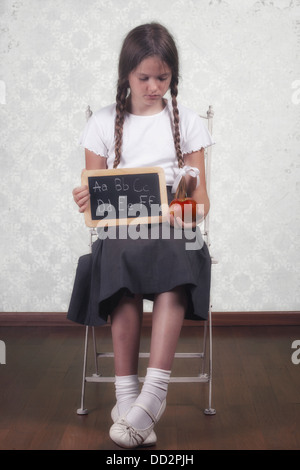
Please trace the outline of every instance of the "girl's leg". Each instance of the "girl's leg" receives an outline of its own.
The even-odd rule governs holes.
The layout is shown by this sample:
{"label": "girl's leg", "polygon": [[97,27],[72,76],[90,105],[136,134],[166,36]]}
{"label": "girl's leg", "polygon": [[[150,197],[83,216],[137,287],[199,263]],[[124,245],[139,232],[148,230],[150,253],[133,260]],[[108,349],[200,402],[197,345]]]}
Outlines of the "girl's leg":
{"label": "girl's leg", "polygon": [[150,353],[149,367],[167,370],[171,370],[174,357],[184,318],[186,307],[186,295],[183,287],[179,287],[171,291],[157,295],[154,304],[153,310],[152,329]]}
{"label": "girl's leg", "polygon": [[114,421],[121,415],[126,413],[139,394],[139,382],[137,373],[138,367],[138,358],[140,343],[140,337],[142,314],[142,299],[139,295],[133,298],[124,297],[111,315],[111,327],[113,343],[115,366],[115,386],[117,403],[116,407],[112,410],[112,417]]}
{"label": "girl's leg", "polygon": [[163,408],[166,397],[172,366],[177,344],[180,334],[186,308],[186,296],[183,288],[180,287],[157,296],[154,303],[151,341],[149,365],[142,391],[135,403],[127,415],[127,421],[137,429],[147,429],[153,422],[153,417],[157,417]]}
{"label": "girl's leg", "polygon": [[137,374],[138,364],[138,356],[139,352],[143,305],[142,300],[142,296],[128,297],[124,296],[116,308],[111,315],[111,327],[114,353],[115,373],[118,376],[132,375]]}

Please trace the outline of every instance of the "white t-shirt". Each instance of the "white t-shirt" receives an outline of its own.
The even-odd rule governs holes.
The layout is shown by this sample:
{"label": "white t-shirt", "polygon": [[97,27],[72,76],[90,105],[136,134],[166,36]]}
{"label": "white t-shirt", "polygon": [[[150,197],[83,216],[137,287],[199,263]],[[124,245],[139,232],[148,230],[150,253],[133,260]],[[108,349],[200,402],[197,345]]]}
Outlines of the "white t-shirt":
{"label": "white t-shirt", "polygon": [[[149,116],[140,116],[126,113],[124,122],[121,158],[119,168],[129,168],[158,166],[164,169],[167,185],[172,185],[179,170],[173,137],[173,119],[172,102],[168,101],[167,106],[159,113]],[[114,146],[114,132],[116,109],[116,105],[112,104],[101,109],[92,115],[85,127],[80,139],[80,145],[100,156],[107,158],[107,167],[112,169],[115,157]],[[183,155],[196,151],[211,145],[214,143],[207,129],[199,115],[182,105],[178,105],[181,141],[181,148]]]}

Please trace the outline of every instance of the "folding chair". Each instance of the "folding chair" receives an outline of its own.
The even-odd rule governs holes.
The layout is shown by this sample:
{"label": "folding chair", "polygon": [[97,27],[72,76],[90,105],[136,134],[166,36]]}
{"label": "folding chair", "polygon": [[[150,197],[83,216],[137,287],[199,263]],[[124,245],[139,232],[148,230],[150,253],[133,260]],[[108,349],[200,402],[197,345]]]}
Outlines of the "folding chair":
{"label": "folding chair", "polygon": [[[209,306],[208,319],[204,322],[202,352],[175,353],[175,358],[180,358],[184,359],[191,358],[199,358],[201,363],[200,372],[197,376],[187,377],[181,377],[171,376],[170,382],[200,382],[208,384],[208,407],[204,409],[204,414],[208,415],[212,415],[216,414],[216,410],[212,406],[212,321],[211,300]],[[88,414],[88,410],[85,406],[85,391],[86,383],[95,382],[114,382],[116,377],[106,376],[102,376],[99,370],[98,358],[114,358],[113,352],[98,352],[97,348],[95,327],[91,326],[85,326],[85,336],[82,383],[81,398],[81,406],[77,410],[77,414],[82,415]],[[212,152],[211,146],[204,150],[205,153],[206,181],[208,196],[210,196],[211,162]],[[95,366],[95,370],[94,374],[87,376],[88,364],[88,348],[90,340],[90,329],[92,334],[93,352]],[[209,250],[211,244],[210,240],[209,219],[209,213],[204,221],[202,232],[203,238]],[[206,121],[210,134],[212,135],[214,111],[211,105],[205,116],[199,116]],[[98,236],[95,227],[90,230],[90,247],[92,247],[93,241]],[[139,352],[139,358],[149,358],[149,352]],[[87,121],[92,114],[89,105],[86,111]],[[211,255],[211,264],[217,264],[217,262]],[[144,381],[144,377],[139,377],[140,382]]]}

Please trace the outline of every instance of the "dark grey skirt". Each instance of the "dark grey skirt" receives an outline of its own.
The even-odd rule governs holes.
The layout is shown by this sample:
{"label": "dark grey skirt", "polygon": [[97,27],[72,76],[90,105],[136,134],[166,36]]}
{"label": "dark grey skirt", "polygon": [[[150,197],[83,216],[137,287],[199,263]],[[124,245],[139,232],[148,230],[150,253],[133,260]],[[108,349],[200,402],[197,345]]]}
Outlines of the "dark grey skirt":
{"label": "dark grey skirt", "polygon": [[[184,286],[186,291],[188,303],[185,318],[195,320],[204,320],[208,319],[211,272],[211,258],[207,247],[203,240],[199,227],[195,230],[188,231],[175,229],[167,223],[154,226],[142,226],[134,228],[135,239],[126,236],[124,227],[116,230],[113,238],[103,231],[101,237],[92,245],[92,253],[81,256],[78,262],[67,318],[72,321],[85,325],[96,326],[103,325],[124,295],[131,296],[135,294],[142,294],[145,299],[154,300],[156,294],[169,291],[179,286]],[[123,231],[120,239],[120,230]]]}

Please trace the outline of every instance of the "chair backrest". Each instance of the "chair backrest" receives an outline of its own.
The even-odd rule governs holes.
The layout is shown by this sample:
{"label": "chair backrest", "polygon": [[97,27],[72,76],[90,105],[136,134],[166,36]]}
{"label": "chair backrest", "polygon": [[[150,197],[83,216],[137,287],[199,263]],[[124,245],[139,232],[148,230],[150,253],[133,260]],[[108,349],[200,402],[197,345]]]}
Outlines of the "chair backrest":
{"label": "chair backrest", "polygon": [[[208,196],[210,199],[211,179],[211,172],[212,150],[212,146],[210,146],[205,149],[205,162],[206,184]],[[212,105],[210,105],[205,116],[200,115],[200,117],[206,121],[207,127],[211,136],[213,133],[213,125],[214,111]],[[210,217],[210,213],[208,213],[204,221],[204,230],[203,234],[208,247],[210,246],[210,236],[209,227]]]}
{"label": "chair backrest", "polygon": [[91,110],[90,106],[88,105],[86,109],[85,116],[86,114],[86,120],[88,121],[91,116],[92,116],[93,112]]}

